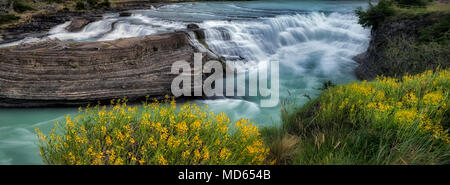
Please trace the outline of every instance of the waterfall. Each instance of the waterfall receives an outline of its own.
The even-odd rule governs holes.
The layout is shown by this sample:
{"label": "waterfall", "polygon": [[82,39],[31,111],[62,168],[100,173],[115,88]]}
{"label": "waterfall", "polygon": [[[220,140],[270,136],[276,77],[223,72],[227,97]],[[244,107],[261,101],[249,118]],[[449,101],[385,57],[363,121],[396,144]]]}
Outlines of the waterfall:
{"label": "waterfall", "polygon": [[[201,22],[200,27],[205,29],[206,41],[209,48],[216,54],[224,57],[228,60],[251,61],[257,64],[261,61],[280,61],[280,98],[292,98],[300,105],[309,100],[302,95],[307,94],[313,97],[319,93],[317,89],[324,81],[331,80],[336,83],[344,83],[355,79],[353,71],[357,64],[352,57],[366,50],[369,40],[369,31],[358,24],[356,15],[349,13],[340,13],[336,12],[327,14],[322,12],[307,13],[286,15],[280,15],[272,17],[263,17],[251,20],[237,20],[233,21],[221,20],[212,20]],[[211,109],[216,112],[224,111],[235,119],[244,117],[254,120],[260,124],[272,124],[270,120],[279,121],[279,108],[261,108],[258,103],[261,97],[236,97],[222,100],[210,100],[197,102],[208,104]]]}
{"label": "waterfall", "polygon": [[252,21],[205,21],[200,26],[206,30],[206,41],[209,47],[217,54],[231,60],[242,58],[246,60],[251,60],[260,61],[269,58],[275,59],[281,50],[288,48],[292,46],[314,42],[320,43],[322,47],[329,47],[330,52],[335,52],[331,50],[338,50],[350,55],[361,51],[360,46],[367,41],[367,30],[358,25],[354,16],[349,14],[332,13],[328,15],[321,13],[315,12],[308,14],[282,15],[269,18],[262,18]]}
{"label": "waterfall", "polygon": [[[89,24],[79,32],[68,32],[64,29],[71,23],[67,22],[53,28],[45,38],[29,38],[19,41],[0,45],[4,47],[31,42],[37,42],[46,38],[57,38],[62,40],[89,41],[108,40],[162,33],[182,29],[186,29],[186,25],[192,23],[198,24],[205,32],[207,47],[203,47],[196,39],[190,40],[193,44],[199,46],[202,52],[207,52],[208,48],[216,54],[224,57],[228,60],[254,61],[249,63],[253,64],[261,61],[276,60],[280,61],[280,99],[293,98],[296,102],[296,106],[300,106],[309,100],[302,95],[307,94],[314,98],[321,92],[317,89],[324,81],[331,80],[336,83],[345,83],[356,79],[353,74],[354,68],[358,65],[351,58],[361,52],[365,51],[368,46],[370,31],[361,27],[358,23],[353,11],[357,6],[367,6],[367,1],[342,1],[266,0],[264,1],[215,2],[197,2],[175,3],[148,10],[133,10],[130,17],[120,17],[118,12],[104,15],[103,19]],[[0,109],[0,116],[2,120],[0,127],[0,164],[42,164],[37,142],[33,128],[37,125],[48,135],[54,119],[59,119],[66,114],[77,115],[77,108],[69,108],[25,109]],[[270,126],[280,123],[280,107],[260,107],[260,97],[233,97],[231,98],[200,100],[195,103],[209,105],[209,110],[216,113],[225,112],[233,122],[242,118],[248,119],[260,126]]]}

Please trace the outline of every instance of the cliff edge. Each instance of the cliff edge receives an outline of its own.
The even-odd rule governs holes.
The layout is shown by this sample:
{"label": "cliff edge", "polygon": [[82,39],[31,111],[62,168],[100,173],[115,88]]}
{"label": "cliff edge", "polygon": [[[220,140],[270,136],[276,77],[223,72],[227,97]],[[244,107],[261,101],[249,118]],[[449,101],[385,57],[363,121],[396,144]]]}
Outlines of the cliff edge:
{"label": "cliff edge", "polygon": [[426,70],[434,70],[438,67],[445,69],[450,67],[450,63],[448,59],[450,56],[449,38],[450,32],[450,12],[446,11],[435,11],[437,12],[414,13],[400,13],[385,20],[375,29],[372,28],[370,45],[366,52],[360,54],[353,58],[361,65],[355,71],[358,78],[365,80],[371,80],[379,76],[399,77],[405,74],[416,74],[421,73]]}

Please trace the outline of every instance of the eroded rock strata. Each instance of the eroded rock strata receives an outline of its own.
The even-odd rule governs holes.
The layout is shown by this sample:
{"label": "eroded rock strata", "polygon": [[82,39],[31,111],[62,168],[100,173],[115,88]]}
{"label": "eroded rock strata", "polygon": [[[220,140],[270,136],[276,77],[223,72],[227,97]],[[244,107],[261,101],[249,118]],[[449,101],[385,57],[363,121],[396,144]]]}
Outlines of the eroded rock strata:
{"label": "eroded rock strata", "polygon": [[62,106],[79,105],[100,101],[104,101],[125,96],[132,101],[141,99],[147,95],[152,96],[162,96],[170,93],[170,86],[173,78],[178,75],[170,73],[172,64],[177,61],[184,60],[193,63],[193,53],[197,50],[190,43],[188,36],[184,31],[164,34],[110,41],[94,42],[78,42],[54,40],[5,48],[0,49],[0,107]]}

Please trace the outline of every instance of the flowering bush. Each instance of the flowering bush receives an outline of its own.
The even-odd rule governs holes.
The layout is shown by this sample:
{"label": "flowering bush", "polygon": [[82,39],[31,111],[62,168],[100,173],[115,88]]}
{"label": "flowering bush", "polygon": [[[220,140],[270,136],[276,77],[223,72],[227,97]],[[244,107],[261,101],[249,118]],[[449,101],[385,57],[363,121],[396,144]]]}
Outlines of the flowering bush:
{"label": "flowering bush", "polygon": [[[282,112],[283,126],[278,130],[263,130],[263,136],[279,133],[280,137],[270,137],[264,138],[271,150],[270,158],[295,164],[434,164],[450,164],[449,110],[450,70],[441,70],[437,69],[436,72],[429,71],[416,75],[406,75],[399,79],[395,78],[380,77],[370,82],[354,82],[327,88],[321,95],[300,108]],[[292,152],[287,160],[282,154]],[[295,136],[297,139],[287,142],[291,136]]]}
{"label": "flowering bush", "polygon": [[320,118],[325,122],[339,122],[355,124],[372,123],[367,126],[382,126],[391,125],[392,128],[406,129],[409,127],[417,127],[423,133],[428,133],[436,140],[440,140],[446,144],[450,144],[449,128],[447,115],[449,114],[448,103],[449,103],[450,73],[449,69],[434,73],[430,70],[418,75],[405,75],[402,79],[398,79],[386,77],[378,77],[374,82],[358,82],[336,87],[323,94],[321,98],[322,102],[322,111]]}
{"label": "flowering bush", "polygon": [[97,106],[93,108],[80,109],[80,115],[72,119],[68,115],[64,124],[56,122],[49,136],[46,136],[36,128],[40,142],[40,151],[45,163],[50,164],[92,164],[96,165],[107,164],[119,165],[124,164],[158,164],[162,165],[173,164],[262,164],[266,163],[267,149],[257,127],[250,121],[243,119],[232,124],[225,113],[215,114],[207,111],[207,107],[199,107],[194,104],[186,104],[178,109],[174,100],[169,101],[168,97],[162,102],[144,103],[143,106],[128,106],[125,100],[112,101],[110,107],[102,106]]}

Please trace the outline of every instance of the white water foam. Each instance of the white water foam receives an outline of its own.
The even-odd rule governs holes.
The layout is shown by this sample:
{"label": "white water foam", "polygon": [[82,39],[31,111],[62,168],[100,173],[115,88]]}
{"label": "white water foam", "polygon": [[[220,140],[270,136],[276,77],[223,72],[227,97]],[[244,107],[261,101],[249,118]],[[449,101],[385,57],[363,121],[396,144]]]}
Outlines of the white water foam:
{"label": "white water foam", "polygon": [[[353,80],[354,76],[352,72],[357,65],[351,58],[366,49],[369,41],[369,30],[362,27],[357,23],[357,18],[351,14],[332,13],[328,14],[316,12],[307,14],[284,15],[268,18],[260,18],[256,20],[242,21],[206,21],[199,25],[206,30],[206,41],[210,49],[215,53],[231,60],[264,61],[280,61],[280,97],[285,98],[291,93],[295,94],[302,104],[307,100],[302,94],[309,94],[313,96],[317,92],[316,88],[324,81],[331,78],[334,82],[340,83]],[[279,120],[279,114],[274,114],[274,109],[265,109],[254,105],[259,100],[247,97],[239,101],[228,99],[231,104],[227,103],[222,104],[212,101],[203,101],[216,109],[234,115],[235,120],[244,117],[253,118],[257,121],[266,122],[261,124],[270,124],[267,120]]]}

